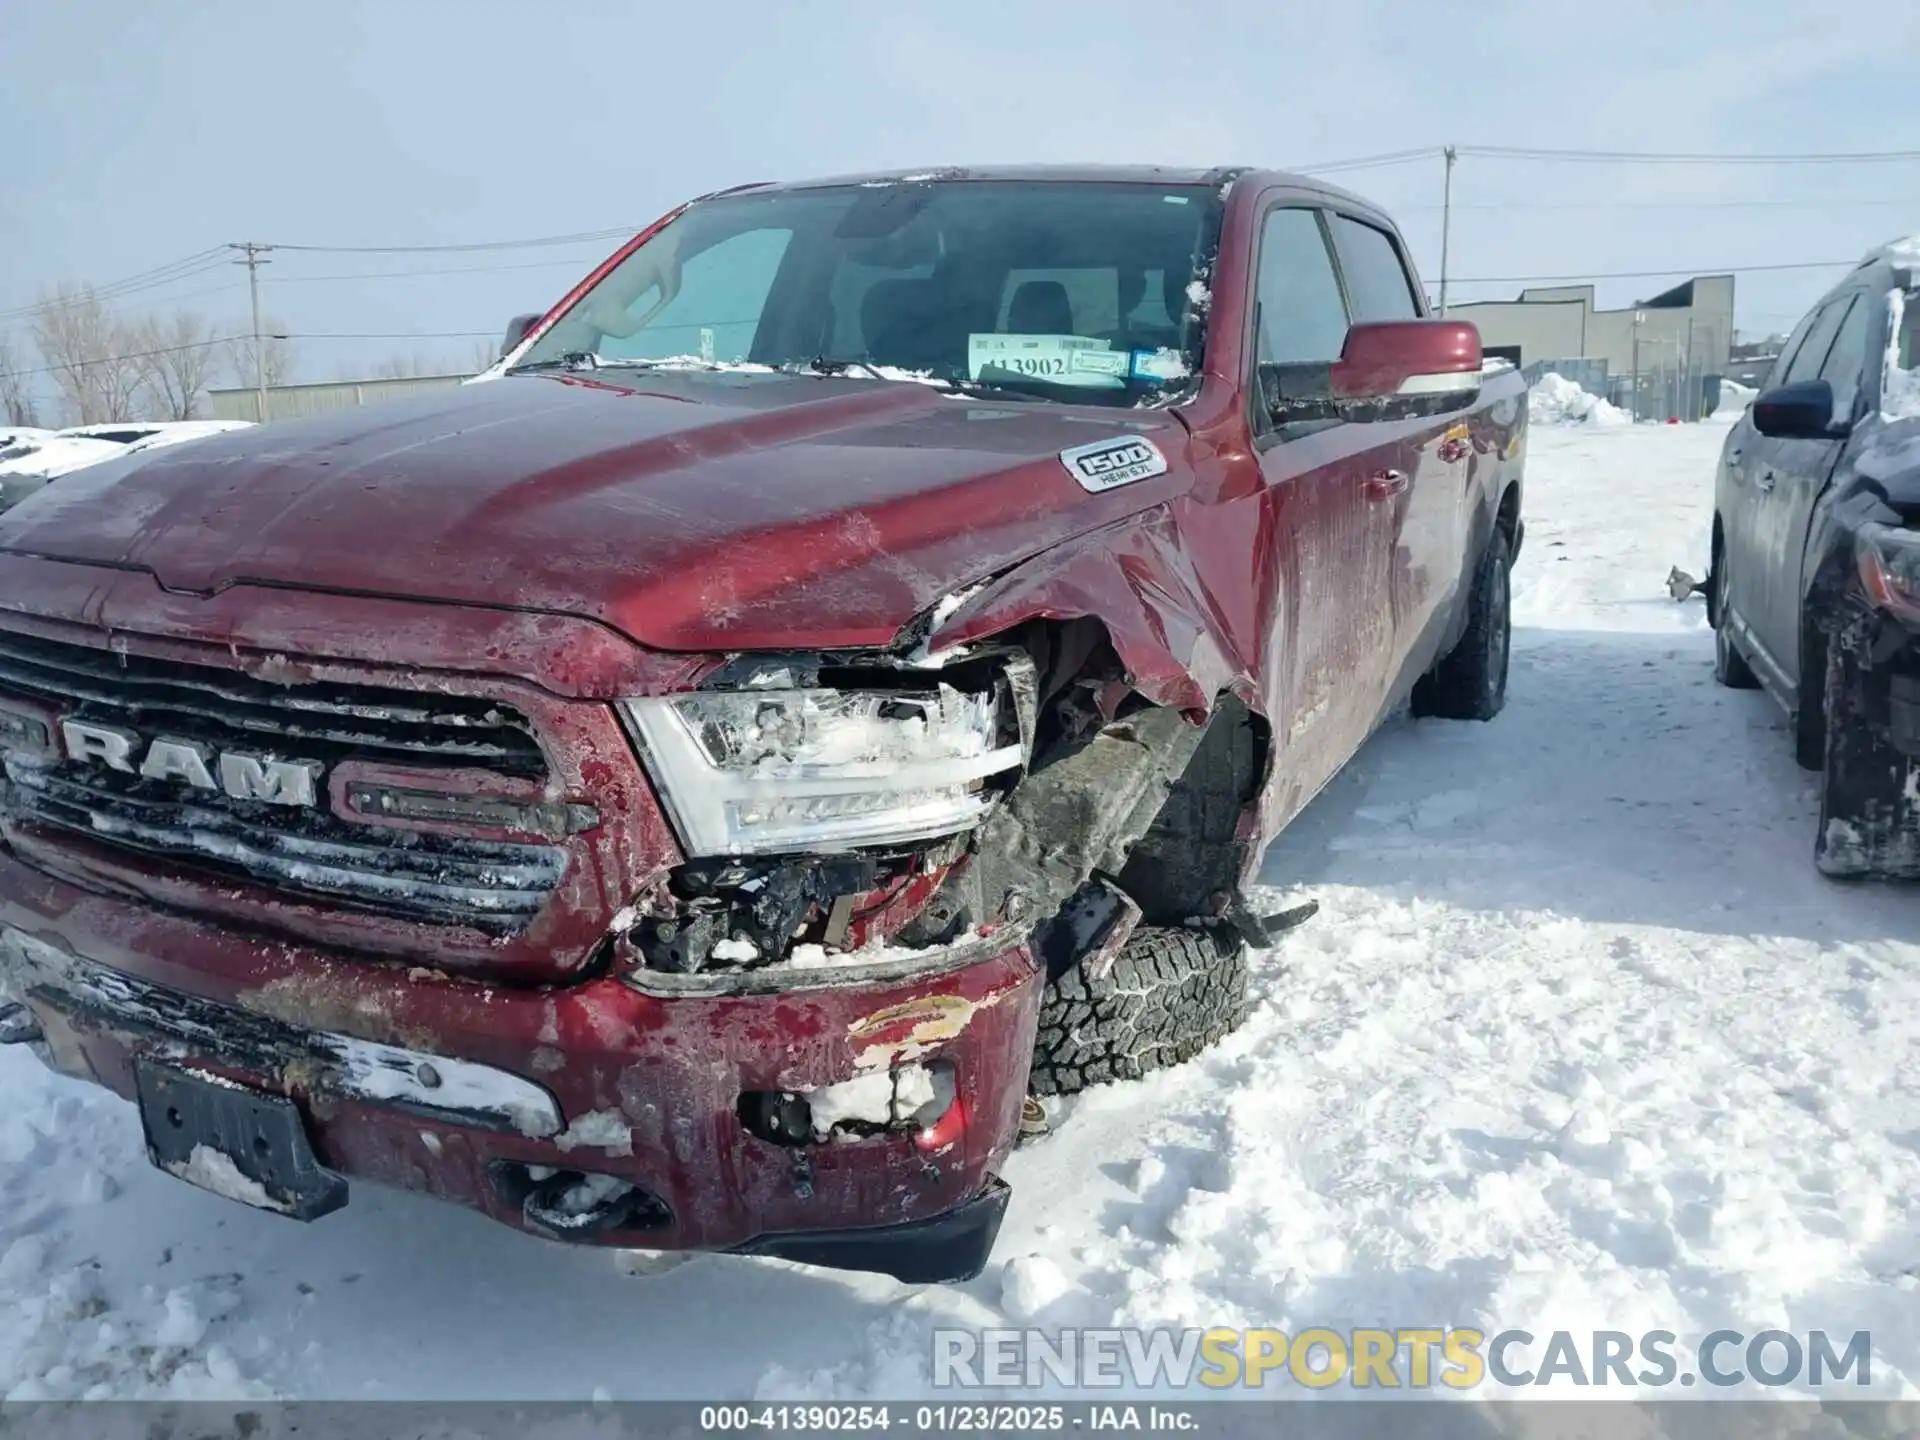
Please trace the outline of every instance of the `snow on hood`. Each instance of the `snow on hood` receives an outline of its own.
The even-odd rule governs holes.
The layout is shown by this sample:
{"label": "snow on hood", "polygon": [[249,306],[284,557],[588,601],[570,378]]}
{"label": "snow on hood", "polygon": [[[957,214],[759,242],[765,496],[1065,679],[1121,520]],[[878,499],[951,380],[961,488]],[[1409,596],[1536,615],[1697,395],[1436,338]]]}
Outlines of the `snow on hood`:
{"label": "snow on hood", "polygon": [[7,477],[48,479],[124,456],[127,452],[127,445],[93,438],[56,435],[37,443],[30,442],[24,452],[0,462],[0,480]]}

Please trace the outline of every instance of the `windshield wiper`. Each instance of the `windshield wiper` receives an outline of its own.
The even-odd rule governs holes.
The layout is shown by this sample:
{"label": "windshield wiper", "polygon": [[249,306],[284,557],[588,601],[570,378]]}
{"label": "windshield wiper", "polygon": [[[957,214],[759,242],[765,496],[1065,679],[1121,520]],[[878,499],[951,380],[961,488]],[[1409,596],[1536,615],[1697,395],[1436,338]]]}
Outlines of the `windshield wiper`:
{"label": "windshield wiper", "polygon": [[589,351],[570,351],[550,359],[520,363],[510,368],[507,373],[514,373],[558,369],[572,370],[600,368],[602,361],[598,355]]}
{"label": "windshield wiper", "polygon": [[821,355],[793,367],[824,376],[844,375],[849,369],[858,368],[872,378],[885,380],[889,377],[871,362],[865,359],[833,357]]}

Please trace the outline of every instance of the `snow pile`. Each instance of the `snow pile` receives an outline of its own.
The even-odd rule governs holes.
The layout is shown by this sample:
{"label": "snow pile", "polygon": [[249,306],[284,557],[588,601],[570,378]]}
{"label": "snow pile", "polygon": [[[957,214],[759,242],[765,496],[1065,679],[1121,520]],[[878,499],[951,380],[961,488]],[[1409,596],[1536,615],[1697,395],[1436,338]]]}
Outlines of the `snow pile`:
{"label": "snow pile", "polygon": [[1599,426],[1615,426],[1630,423],[1626,411],[1584,390],[1579,384],[1551,371],[1537,380],[1529,391],[1529,421],[1535,425],[1581,424]]}
{"label": "snow pile", "polygon": [[1756,389],[1731,380],[1721,379],[1719,401],[1714,413],[1717,418],[1736,417],[1750,406],[1758,393]]}
{"label": "snow pile", "polygon": [[1908,329],[1906,310],[1908,297],[1906,292],[1896,289],[1890,293],[1888,300],[1889,337],[1884,369],[1885,373],[1881,403],[1881,416],[1888,422],[1920,419],[1920,368],[1906,368],[1901,365],[1904,333]]}

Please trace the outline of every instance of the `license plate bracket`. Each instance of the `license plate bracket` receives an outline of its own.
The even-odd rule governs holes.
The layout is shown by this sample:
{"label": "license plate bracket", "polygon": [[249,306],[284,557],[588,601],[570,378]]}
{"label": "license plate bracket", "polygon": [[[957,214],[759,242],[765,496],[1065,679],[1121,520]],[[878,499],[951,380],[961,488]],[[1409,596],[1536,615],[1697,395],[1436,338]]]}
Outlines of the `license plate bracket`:
{"label": "license plate bracket", "polygon": [[139,1059],[135,1066],[136,1088],[149,1159],[155,1166],[195,1185],[247,1205],[309,1222],[346,1204],[346,1179],[319,1166],[298,1107],[291,1099],[203,1078],[170,1066]]}

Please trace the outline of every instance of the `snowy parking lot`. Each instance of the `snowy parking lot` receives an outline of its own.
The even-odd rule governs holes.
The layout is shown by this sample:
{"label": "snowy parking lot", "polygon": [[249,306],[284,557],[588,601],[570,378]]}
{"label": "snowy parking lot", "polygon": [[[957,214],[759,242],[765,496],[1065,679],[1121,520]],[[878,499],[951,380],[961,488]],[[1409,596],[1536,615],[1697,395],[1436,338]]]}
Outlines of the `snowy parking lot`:
{"label": "snowy parking lot", "polygon": [[0,1054],[0,1392],[9,1396],[624,1397],[916,1396],[928,1388],[932,1329],[941,1325],[1406,1326],[1677,1331],[1684,1345],[1712,1328],[1872,1331],[1876,1389],[1920,1386],[1920,893],[1827,883],[1812,867],[1813,785],[1793,764],[1781,715],[1762,696],[1716,688],[1703,606],[1665,595],[1670,565],[1704,571],[1713,465],[1725,424],[1537,427],[1531,437],[1509,708],[1491,725],[1398,721],[1382,732],[1269,854],[1263,877],[1283,899],[1317,897],[1322,913],[1257,965],[1257,1009],[1245,1029],[1196,1063],[1060,1107],[1055,1132],[1012,1159],[1013,1206],[988,1273],[966,1286],[918,1289],[766,1261],[697,1256],[680,1262],[557,1247],[420,1198],[359,1187],[349,1209],[307,1228],[234,1206],[146,1168],[132,1106],[49,1074],[20,1049]]}

